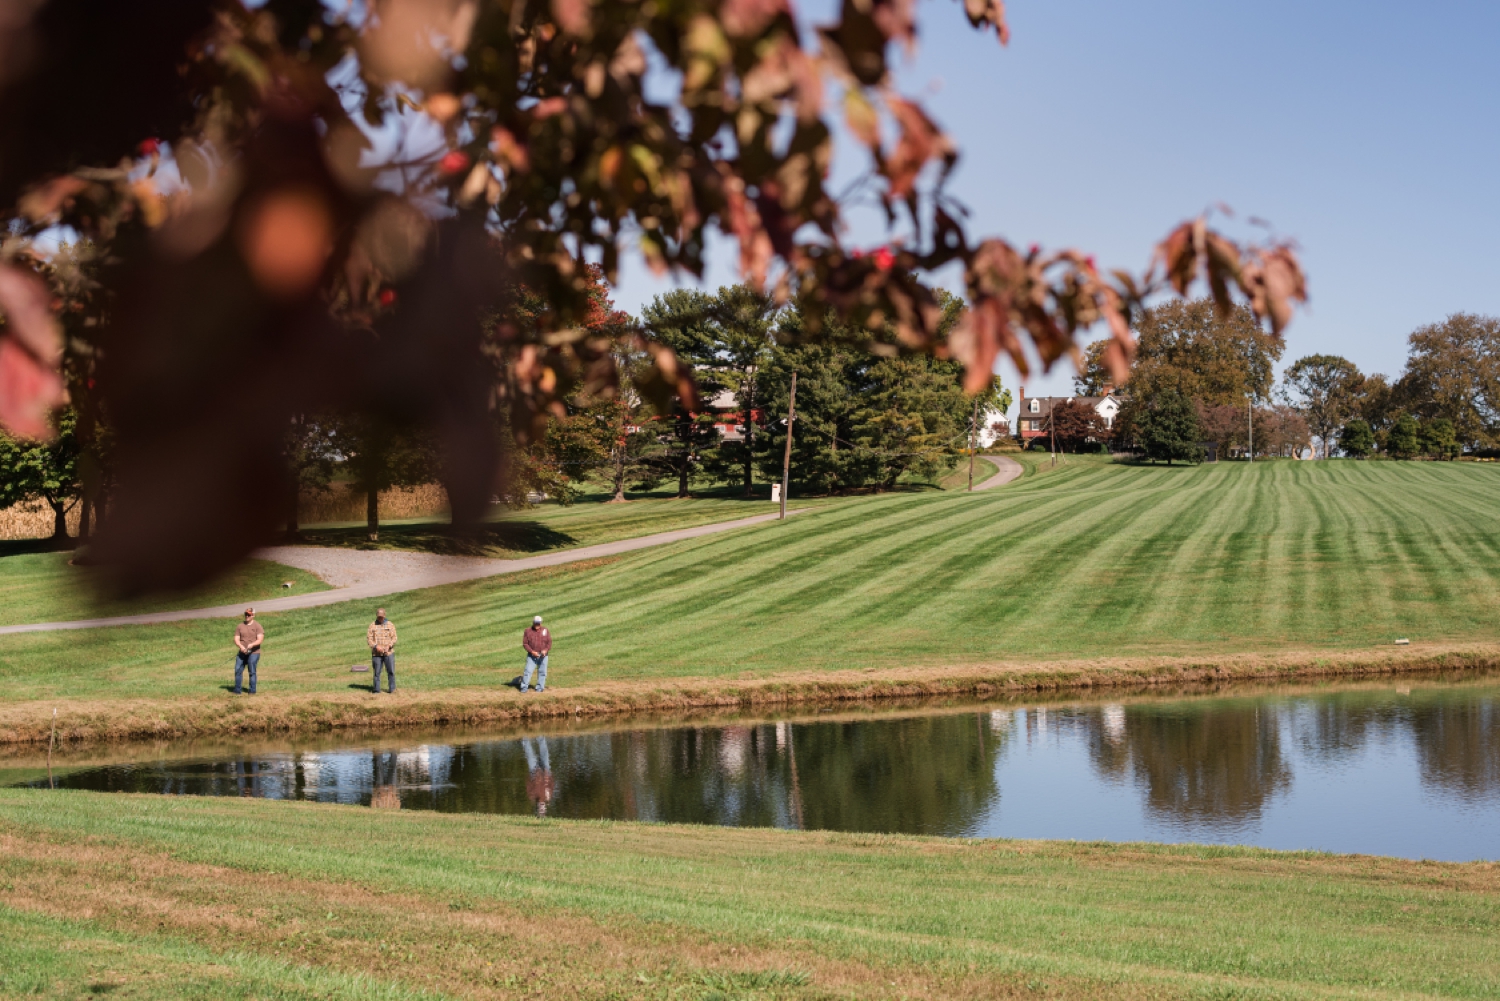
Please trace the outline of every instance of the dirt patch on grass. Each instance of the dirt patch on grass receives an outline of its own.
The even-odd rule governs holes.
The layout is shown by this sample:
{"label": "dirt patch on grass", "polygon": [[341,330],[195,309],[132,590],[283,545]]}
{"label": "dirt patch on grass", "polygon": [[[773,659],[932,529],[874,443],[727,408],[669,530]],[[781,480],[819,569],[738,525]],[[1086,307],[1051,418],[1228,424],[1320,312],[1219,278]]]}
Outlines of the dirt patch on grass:
{"label": "dirt patch on grass", "polygon": [[36,700],[0,707],[0,744],[42,743],[50,739],[53,708],[57,708],[57,738],[65,742],[324,732],[343,729],[502,724],[563,718],[702,710],[740,710],[925,697],[992,697],[1013,693],[1149,689],[1159,687],[1389,675],[1420,672],[1493,670],[1500,666],[1500,644],[1414,645],[1409,647],[1248,655],[1109,658],[1048,662],[830,672],[786,673],[764,678],[683,678],[600,683],[523,696],[508,688],[459,688],[425,692],[409,688],[393,696],[346,692],[236,698],[224,695],[169,699]]}

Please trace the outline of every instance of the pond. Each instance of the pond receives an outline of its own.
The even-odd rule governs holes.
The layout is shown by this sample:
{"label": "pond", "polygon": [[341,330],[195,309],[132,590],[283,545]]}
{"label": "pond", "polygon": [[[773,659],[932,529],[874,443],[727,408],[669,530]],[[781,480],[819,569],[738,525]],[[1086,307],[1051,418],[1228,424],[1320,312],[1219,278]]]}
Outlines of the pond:
{"label": "pond", "polygon": [[[451,731],[404,735],[325,735],[309,741],[119,747],[58,758],[52,780],[58,788],[287,799],[445,811],[954,836],[1219,843],[1451,860],[1500,859],[1500,679],[1470,676],[1243,690],[961,704],[840,707],[830,712],[773,717],[561,723],[528,732]],[[0,761],[0,784],[48,786],[32,750],[30,761]]]}

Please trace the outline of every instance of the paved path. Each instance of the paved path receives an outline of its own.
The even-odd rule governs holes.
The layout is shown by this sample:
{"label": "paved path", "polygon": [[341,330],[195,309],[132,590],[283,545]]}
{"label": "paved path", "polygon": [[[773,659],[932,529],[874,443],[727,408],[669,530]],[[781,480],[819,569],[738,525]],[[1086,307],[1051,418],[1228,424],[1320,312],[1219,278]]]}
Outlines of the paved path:
{"label": "paved path", "polygon": [[[258,614],[324,606],[359,599],[368,599],[408,591],[603,557],[729,531],[774,520],[779,516],[773,513],[511,560],[345,550],[340,552],[378,559],[364,561],[365,569],[353,569],[354,560],[347,560],[346,576],[360,578],[358,582],[328,590],[253,602]],[[47,623],[0,626],[0,635],[20,633],[160,623],[202,619],[235,618],[242,615],[246,602],[214,607]],[[288,562],[287,554],[307,565],[316,559],[320,565],[328,565],[328,550],[319,550],[314,558],[303,552],[317,547],[280,547],[262,552],[281,562]],[[412,569],[410,576],[394,577],[380,571],[402,566]],[[383,557],[402,557],[394,561]],[[413,562],[409,557],[424,557]]]}
{"label": "paved path", "polygon": [[365,584],[382,584],[452,572],[475,571],[510,562],[487,557],[447,555],[393,550],[364,550],[340,547],[299,545],[270,547],[256,551],[252,557],[304,570],[335,588],[347,588]]}
{"label": "paved path", "polygon": [[982,455],[978,457],[989,462],[998,468],[996,474],[973,487],[975,491],[986,490],[1006,484],[1021,476],[1025,468],[1015,460],[1004,456]]}

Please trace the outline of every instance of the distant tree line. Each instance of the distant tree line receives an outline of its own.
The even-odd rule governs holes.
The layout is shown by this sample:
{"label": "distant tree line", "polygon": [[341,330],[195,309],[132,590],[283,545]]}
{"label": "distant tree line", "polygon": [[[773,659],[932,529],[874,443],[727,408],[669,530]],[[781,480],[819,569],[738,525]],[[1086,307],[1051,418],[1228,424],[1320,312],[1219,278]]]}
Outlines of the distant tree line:
{"label": "distant tree line", "polygon": [[1314,353],[1288,365],[1278,386],[1273,373],[1283,348],[1243,309],[1223,315],[1208,300],[1170,302],[1146,311],[1137,326],[1138,356],[1127,386],[1110,387],[1100,344],[1089,351],[1075,386],[1081,396],[1118,390],[1127,399],[1109,437],[1114,448],[1134,450],[1154,460],[1195,461],[1209,442],[1223,455],[1249,454],[1268,456],[1298,454],[1311,447],[1318,456],[1452,459],[1461,454],[1500,454],[1500,319],[1460,313],[1411,333],[1406,368],[1394,382],[1381,374],[1365,374],[1341,356]]}
{"label": "distant tree line", "polygon": [[[522,507],[542,496],[569,503],[582,492],[603,490],[620,502],[631,492],[671,487],[680,498],[705,484],[727,485],[748,496],[781,479],[792,374],[797,374],[796,416],[792,436],[791,485],[800,494],[888,490],[913,481],[932,481],[951,469],[993,411],[1009,402],[998,381],[977,399],[964,391],[960,362],[904,350],[893,330],[848,329],[830,315],[814,319],[741,285],[710,292],[683,289],[659,296],[635,318],[613,308],[600,270],[586,275],[595,306],[578,336],[610,337],[618,382],[601,393],[573,395],[527,426],[513,425],[508,407],[496,407],[491,426],[477,430],[501,458],[496,502]],[[289,535],[299,533],[301,498],[337,486],[365,496],[368,536],[377,540],[381,526],[380,495],[386,491],[441,479],[445,459],[436,435],[394,400],[378,415],[297,414],[284,433],[280,482],[286,484],[284,525]],[[111,463],[107,416],[95,408],[82,382],[74,406],[58,413],[55,439],[47,446],[0,435],[0,506],[42,500],[54,510],[57,538],[66,538],[69,513],[82,502],[86,510],[107,514]],[[698,399],[641,391],[641,382],[656,377],[652,351],[666,346],[694,370]],[[508,317],[513,324],[539,321],[548,304],[522,290]],[[940,294],[940,330],[946,338],[962,314],[961,299]]]}

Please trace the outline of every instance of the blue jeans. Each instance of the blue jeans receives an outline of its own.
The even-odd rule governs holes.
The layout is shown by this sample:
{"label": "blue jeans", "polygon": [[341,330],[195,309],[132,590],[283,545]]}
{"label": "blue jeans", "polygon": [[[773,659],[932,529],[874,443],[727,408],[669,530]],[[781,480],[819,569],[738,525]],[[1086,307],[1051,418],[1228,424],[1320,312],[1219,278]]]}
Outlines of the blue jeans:
{"label": "blue jeans", "polygon": [[528,689],[534,670],[537,675],[537,691],[545,691],[548,666],[548,655],[543,655],[539,657],[529,654],[527,655],[519,690],[523,692]]}
{"label": "blue jeans", "polygon": [[372,692],[377,694],[380,690],[381,673],[383,667],[388,679],[388,692],[394,692],[396,688],[396,679],[394,670],[395,662],[393,652],[382,655],[372,653]]}
{"label": "blue jeans", "polygon": [[235,673],[234,694],[241,694],[241,687],[242,675],[246,667],[248,667],[249,679],[249,694],[255,694],[257,685],[257,670],[260,652],[257,650],[248,652],[237,652],[235,662]]}

